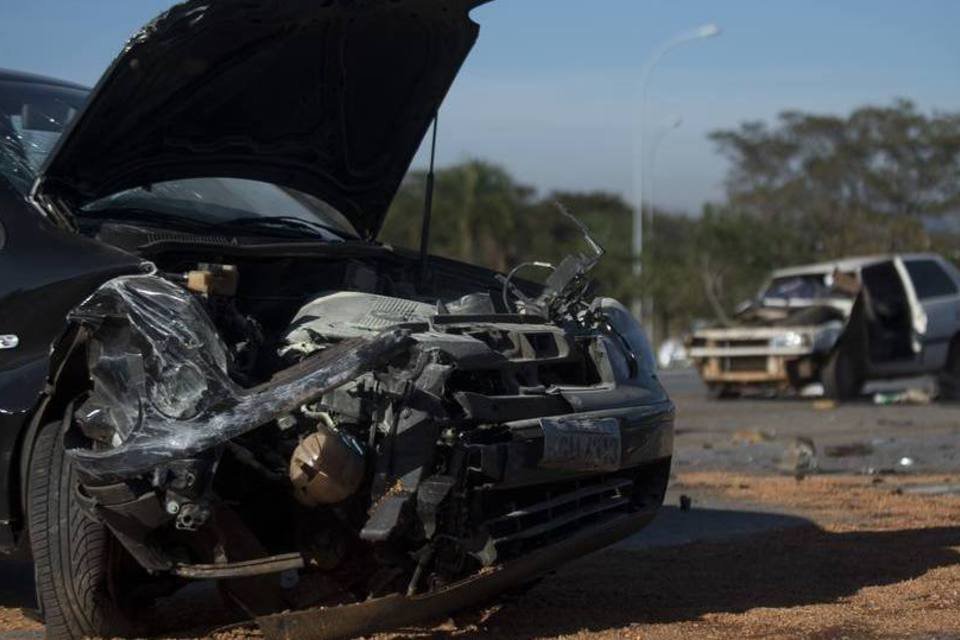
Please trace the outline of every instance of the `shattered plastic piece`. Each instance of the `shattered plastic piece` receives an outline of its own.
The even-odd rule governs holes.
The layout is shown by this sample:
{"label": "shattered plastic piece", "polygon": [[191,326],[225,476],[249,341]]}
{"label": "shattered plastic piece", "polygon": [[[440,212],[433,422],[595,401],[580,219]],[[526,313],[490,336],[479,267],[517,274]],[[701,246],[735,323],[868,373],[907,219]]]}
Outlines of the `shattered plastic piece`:
{"label": "shattered plastic piece", "polygon": [[786,455],[781,468],[788,473],[793,473],[799,480],[811,473],[815,473],[819,467],[816,447],[813,440],[805,437],[797,437],[787,450]]}
{"label": "shattered plastic piece", "polygon": [[799,395],[804,398],[818,398],[823,396],[825,392],[822,383],[812,383],[805,386],[799,391]]}
{"label": "shattered plastic piece", "polygon": [[874,395],[874,404],[882,406],[893,405],[929,405],[932,401],[932,395],[923,389],[909,389],[905,391],[897,393],[878,393]]}
{"label": "shattered plastic piece", "polygon": [[157,276],[126,276],[109,281],[71,313],[70,320],[90,330],[89,366],[95,389],[75,414],[78,425],[87,437],[99,439],[110,433],[108,449],[70,448],[67,452],[83,471],[95,476],[131,477],[145,473],[162,463],[200,453],[252,430],[315,399],[388,361],[411,343],[407,331],[386,332],[376,337],[343,341],[285,371],[270,382],[251,389],[243,389],[227,375],[228,354],[202,304],[187,291]]}
{"label": "shattered plastic piece", "polygon": [[543,292],[531,305],[532,309],[543,311],[551,318],[562,318],[576,311],[589,298],[588,294],[591,288],[591,282],[586,276],[600,261],[606,252],[592,237],[586,225],[564,207],[561,202],[554,203],[559,211],[577,227],[589,248],[589,252],[569,255],[560,262],[547,278]]}

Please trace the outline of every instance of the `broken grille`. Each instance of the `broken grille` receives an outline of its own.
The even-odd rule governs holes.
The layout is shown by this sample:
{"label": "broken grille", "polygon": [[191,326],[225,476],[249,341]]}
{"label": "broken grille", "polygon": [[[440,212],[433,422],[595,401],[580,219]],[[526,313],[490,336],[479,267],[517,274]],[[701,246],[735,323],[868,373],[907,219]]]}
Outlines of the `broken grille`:
{"label": "broken grille", "polygon": [[501,554],[511,555],[567,535],[582,527],[616,514],[633,510],[634,479],[620,476],[603,478],[571,483],[503,490],[492,490],[487,495],[501,505],[501,512],[486,520],[484,524]]}
{"label": "broken grille", "polygon": [[742,372],[761,371],[766,372],[768,368],[768,359],[765,357],[736,357],[734,358],[726,358],[722,360],[724,370],[732,372]]}

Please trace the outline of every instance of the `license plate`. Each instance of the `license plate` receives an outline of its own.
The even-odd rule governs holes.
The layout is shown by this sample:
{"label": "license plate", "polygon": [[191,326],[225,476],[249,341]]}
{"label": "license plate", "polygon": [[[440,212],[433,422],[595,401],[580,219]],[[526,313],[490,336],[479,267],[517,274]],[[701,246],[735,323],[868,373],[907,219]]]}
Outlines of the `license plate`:
{"label": "license plate", "polygon": [[542,419],[540,423],[544,433],[544,452],[540,467],[576,471],[619,471],[622,457],[621,431],[619,420],[612,418],[599,419]]}

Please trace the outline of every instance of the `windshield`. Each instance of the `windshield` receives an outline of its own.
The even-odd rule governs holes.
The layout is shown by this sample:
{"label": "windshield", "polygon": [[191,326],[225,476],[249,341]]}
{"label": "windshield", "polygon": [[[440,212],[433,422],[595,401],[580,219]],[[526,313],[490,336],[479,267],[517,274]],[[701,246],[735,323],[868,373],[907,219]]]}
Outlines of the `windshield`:
{"label": "windshield", "polygon": [[806,274],[774,278],[761,296],[762,302],[766,304],[784,304],[795,300],[804,301],[832,298],[849,299],[853,297],[851,293],[839,289],[834,286],[835,278],[831,273],[820,273],[818,274]]}
{"label": "windshield", "polygon": [[288,231],[299,231],[299,235],[319,236],[329,240],[358,237],[357,232],[347,219],[335,209],[318,198],[292,189],[257,181],[232,178],[198,178],[157,183],[148,187],[127,190],[89,204],[79,212],[78,217],[105,219],[123,214],[124,220],[163,221],[164,216],[168,217],[171,224],[183,223],[191,226],[211,226],[224,229],[242,225],[248,229],[272,227],[274,231],[285,226]]}
{"label": "windshield", "polygon": [[8,181],[16,190],[25,195],[29,192],[39,170],[66,126],[77,115],[88,94],[83,90],[34,82],[0,81],[0,177]]}

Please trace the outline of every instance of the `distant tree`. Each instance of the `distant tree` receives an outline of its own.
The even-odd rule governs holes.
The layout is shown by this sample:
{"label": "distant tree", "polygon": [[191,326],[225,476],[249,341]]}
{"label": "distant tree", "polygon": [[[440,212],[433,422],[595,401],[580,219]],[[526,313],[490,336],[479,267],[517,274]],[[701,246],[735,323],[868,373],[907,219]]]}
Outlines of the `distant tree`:
{"label": "distant tree", "polygon": [[799,253],[811,258],[831,257],[850,253],[927,248],[930,240],[924,232],[924,220],[960,210],[960,114],[935,113],[929,116],[919,112],[911,102],[901,100],[888,107],[863,107],[844,117],[815,115],[792,111],[783,113],[773,128],[761,122],[747,122],[737,129],[714,132],[711,137],[733,164],[727,178],[728,205],[760,218],[774,220],[782,229],[782,240],[777,242],[786,257]]}
{"label": "distant tree", "polygon": [[[586,250],[579,230],[556,210],[557,200],[582,221],[608,253],[594,273],[600,293],[628,301],[644,293],[651,299],[658,338],[685,333],[697,319],[728,320],[739,303],[754,296],[767,273],[774,268],[863,253],[933,249],[960,260],[960,221],[950,220],[960,209],[960,115],[919,113],[910,102],[900,101],[888,108],[864,107],[844,118],[785,112],[772,127],[755,121],[733,130],[714,132],[711,137],[731,162],[725,203],[706,206],[699,217],[655,212],[648,233],[642,282],[632,275],[632,208],[619,196],[605,193],[559,191],[542,196],[495,164],[472,160],[437,170],[430,252],[505,272],[522,262],[534,260],[558,263],[566,254]],[[411,249],[419,246],[426,175],[416,170],[407,177],[390,209],[381,240]],[[544,274],[531,269],[522,275],[530,279],[542,278]]]}
{"label": "distant tree", "polygon": [[[555,192],[539,198],[534,190],[516,181],[502,168],[480,161],[470,161],[438,170],[436,178],[430,249],[432,254],[452,258],[506,272],[522,262],[537,260],[558,264],[567,254],[587,249],[580,231],[555,206],[559,201],[589,228],[593,236],[608,252],[595,274],[607,294],[630,298],[639,286],[630,279],[630,241],[631,207],[618,196],[602,193]],[[421,170],[408,175],[389,212],[381,238],[385,242],[410,248],[419,246],[426,175]],[[535,280],[546,274],[531,270],[522,275]]]}
{"label": "distant tree", "polygon": [[[517,236],[518,225],[525,210],[532,206],[533,189],[517,183],[504,169],[482,161],[472,161],[439,170],[436,177],[431,232],[431,252],[437,255],[453,258],[503,271],[511,267],[520,251],[523,239]],[[381,238],[385,242],[407,247],[419,246],[426,179],[425,172],[417,171],[409,175],[402,186],[389,212]]]}

